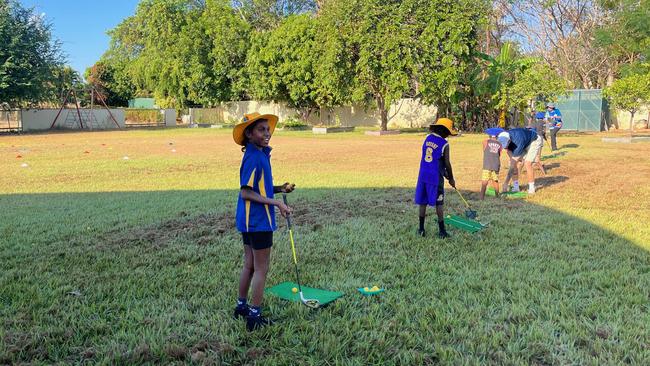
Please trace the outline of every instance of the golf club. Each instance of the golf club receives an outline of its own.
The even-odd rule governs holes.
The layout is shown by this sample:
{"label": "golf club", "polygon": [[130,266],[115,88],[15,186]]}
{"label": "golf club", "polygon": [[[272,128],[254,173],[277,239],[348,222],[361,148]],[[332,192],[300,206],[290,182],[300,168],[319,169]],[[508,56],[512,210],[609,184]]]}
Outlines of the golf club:
{"label": "golf club", "polygon": [[[295,265],[296,281],[298,285],[299,293],[301,301],[303,304],[311,308],[318,308],[320,305],[320,301],[315,299],[306,299],[304,298],[301,286],[298,267],[297,258],[293,236],[290,215],[286,215],[286,219],[288,227],[294,264]],[[288,205],[287,201],[287,197],[285,193],[283,193],[283,200],[286,206]]]}
{"label": "golf club", "polygon": [[460,192],[456,187],[453,187],[456,192],[457,192],[461,199],[464,203],[466,205],[467,209],[465,212],[466,217],[470,219],[475,219],[478,215],[478,213],[474,210],[472,210],[470,206],[466,200],[464,198]]}

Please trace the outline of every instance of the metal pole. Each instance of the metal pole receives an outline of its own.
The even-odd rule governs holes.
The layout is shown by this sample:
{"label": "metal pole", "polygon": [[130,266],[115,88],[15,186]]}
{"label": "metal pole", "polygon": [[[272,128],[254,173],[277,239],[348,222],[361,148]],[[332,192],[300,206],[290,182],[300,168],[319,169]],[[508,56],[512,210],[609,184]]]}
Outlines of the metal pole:
{"label": "metal pole", "polygon": [[578,91],[578,117],[576,129],[578,131],[580,130],[581,114],[581,97],[582,91]]}

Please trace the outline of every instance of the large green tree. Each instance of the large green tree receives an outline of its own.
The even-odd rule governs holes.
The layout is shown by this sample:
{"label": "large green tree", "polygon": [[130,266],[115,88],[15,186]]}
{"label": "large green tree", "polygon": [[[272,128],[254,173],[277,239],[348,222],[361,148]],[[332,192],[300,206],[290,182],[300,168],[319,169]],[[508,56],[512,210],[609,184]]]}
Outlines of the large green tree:
{"label": "large green tree", "polygon": [[246,72],[246,62],[250,47],[251,26],[226,0],[207,0],[205,11],[201,16],[198,29],[203,33],[189,38],[195,44],[191,47],[192,69],[190,82],[195,85],[202,85],[193,99],[205,105],[214,105],[224,101],[242,100],[247,98],[248,80]]}
{"label": "large green tree", "polygon": [[608,21],[600,26],[596,32],[596,43],[606,48],[610,54],[622,63],[622,74],[643,73],[642,63],[650,59],[650,0],[601,0],[602,7],[609,12]]}
{"label": "large green tree", "polygon": [[57,84],[59,74],[63,67],[64,60],[58,42],[54,40],[51,34],[51,27],[44,17],[38,14],[32,9],[27,9],[21,6],[17,1],[9,0],[0,0],[0,102],[6,103],[12,106],[20,106],[58,99]]}
{"label": "large green tree", "polygon": [[328,107],[337,97],[328,90],[328,81],[331,75],[324,75],[325,71],[316,65],[322,62],[321,55],[325,54],[325,49],[317,44],[318,25],[317,20],[308,15],[293,15],[284,20],[279,27],[270,32],[262,33],[257,32],[253,42],[253,47],[248,59],[248,68],[251,96],[255,98],[287,102],[291,106],[299,109],[302,119],[307,119],[311,113],[322,107]]}

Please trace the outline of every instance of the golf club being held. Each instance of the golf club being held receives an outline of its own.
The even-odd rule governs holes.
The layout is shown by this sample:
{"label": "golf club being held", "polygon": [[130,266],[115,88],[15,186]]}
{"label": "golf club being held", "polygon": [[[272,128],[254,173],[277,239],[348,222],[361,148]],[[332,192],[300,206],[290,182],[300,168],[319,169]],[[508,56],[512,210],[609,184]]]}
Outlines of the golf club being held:
{"label": "golf club being held", "polygon": [[[290,215],[286,215],[286,219],[288,227],[289,235],[295,268],[296,277],[299,293],[300,298],[302,303],[307,306],[311,308],[318,308],[320,305],[320,301],[316,299],[306,299],[304,298],[301,286],[298,267],[297,258],[293,236],[291,220]],[[283,200],[286,206],[288,205],[287,201],[287,197],[285,193],[283,193]]]}
{"label": "golf club being held", "polygon": [[478,213],[474,210],[472,210],[469,204],[465,199],[459,190],[455,187],[453,187],[455,191],[456,191],[467,208],[465,212],[466,217],[469,219],[476,219],[478,215]]}

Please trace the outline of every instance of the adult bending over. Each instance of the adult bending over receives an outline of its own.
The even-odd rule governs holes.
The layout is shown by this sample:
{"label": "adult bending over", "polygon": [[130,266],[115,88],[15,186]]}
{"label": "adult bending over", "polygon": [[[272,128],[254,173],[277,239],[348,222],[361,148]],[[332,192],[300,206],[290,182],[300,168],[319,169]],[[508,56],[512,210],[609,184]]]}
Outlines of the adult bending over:
{"label": "adult bending over", "polygon": [[519,192],[519,183],[518,179],[519,175],[519,163],[523,161],[525,165],[529,184],[528,193],[535,194],[535,183],[533,165],[543,145],[543,139],[535,131],[524,128],[516,128],[499,134],[497,139],[510,158],[510,166],[506,178],[504,182],[502,192],[508,192],[510,180],[513,179],[513,192]]}

